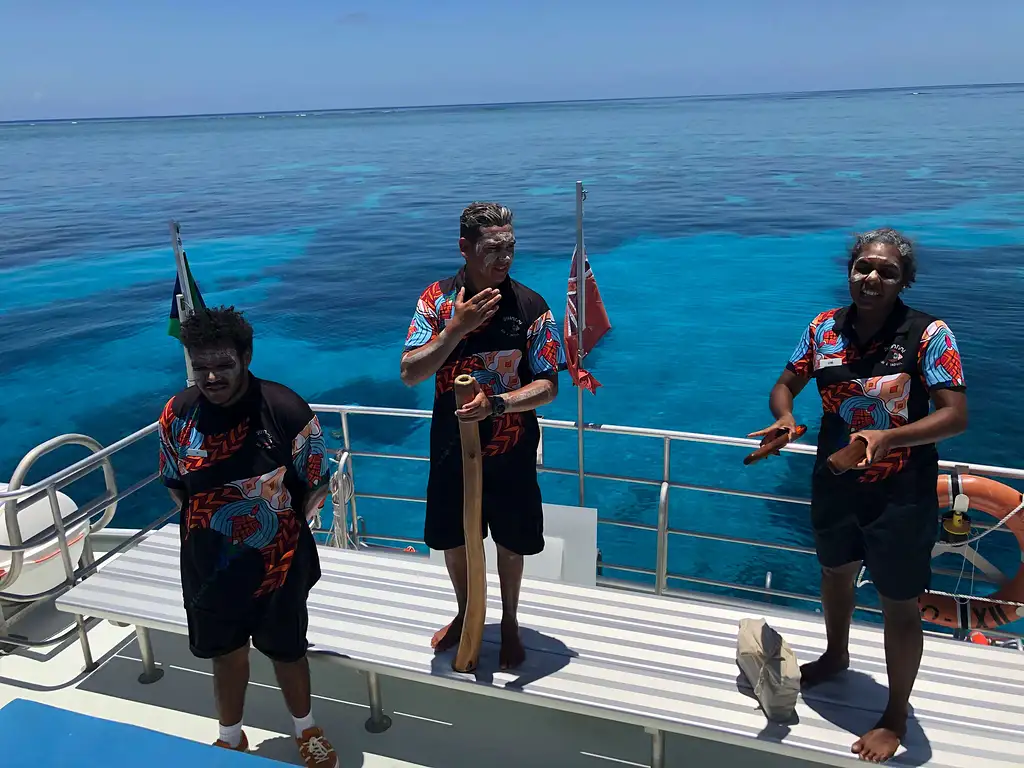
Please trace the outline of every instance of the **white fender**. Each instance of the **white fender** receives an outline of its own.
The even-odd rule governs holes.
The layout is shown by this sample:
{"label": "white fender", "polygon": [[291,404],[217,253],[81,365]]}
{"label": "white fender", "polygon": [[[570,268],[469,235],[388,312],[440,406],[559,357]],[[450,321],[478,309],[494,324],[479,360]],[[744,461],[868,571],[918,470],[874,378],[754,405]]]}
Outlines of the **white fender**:
{"label": "white fender", "polygon": [[[58,543],[53,541],[28,550],[25,554],[20,574],[15,582],[6,586],[3,591],[16,596],[32,595],[55,587],[67,578]],[[18,516],[21,535],[23,541],[53,525],[53,519],[48,499],[44,498],[21,510]],[[77,567],[81,558],[89,523],[87,519],[66,532],[73,566]],[[66,519],[78,509],[74,501],[67,495],[58,491],[57,497],[62,518]],[[5,510],[6,504],[0,502],[0,544],[10,545]],[[0,576],[5,575],[9,569],[12,555],[8,552],[0,552]],[[7,484],[0,482],[0,491],[7,490]]]}

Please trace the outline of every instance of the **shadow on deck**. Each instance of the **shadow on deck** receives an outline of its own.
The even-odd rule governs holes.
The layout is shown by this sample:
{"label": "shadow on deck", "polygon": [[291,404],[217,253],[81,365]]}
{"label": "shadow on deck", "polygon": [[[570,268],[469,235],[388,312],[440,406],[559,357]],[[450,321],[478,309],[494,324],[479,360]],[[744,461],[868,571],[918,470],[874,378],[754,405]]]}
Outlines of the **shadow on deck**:
{"label": "shadow on deck", "polygon": [[[527,765],[591,768],[606,766],[650,766],[650,738],[637,727],[416,683],[382,677],[384,707],[394,720],[390,731],[372,736],[363,727],[369,713],[363,676],[313,656],[314,713],[338,751],[342,768],[419,765],[430,768],[517,768]],[[216,731],[209,664],[192,658],[184,638],[154,632],[154,649],[166,675],[154,685],[142,685],[136,681],[141,668],[137,643],[130,642],[79,686],[80,690],[200,717],[192,738],[213,741]],[[245,725],[275,734],[261,740],[250,737],[254,754],[288,763],[299,764],[294,742],[288,734],[291,724],[268,661],[253,651]],[[667,765],[715,765],[799,768],[812,763],[732,747],[712,742],[669,735],[667,742]]]}

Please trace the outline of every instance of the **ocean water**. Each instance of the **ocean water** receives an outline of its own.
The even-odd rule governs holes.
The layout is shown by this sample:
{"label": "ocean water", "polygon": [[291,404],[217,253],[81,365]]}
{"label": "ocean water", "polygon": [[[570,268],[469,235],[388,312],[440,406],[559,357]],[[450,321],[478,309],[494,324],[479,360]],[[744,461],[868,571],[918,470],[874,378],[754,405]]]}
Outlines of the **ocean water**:
{"label": "ocean water", "polygon": [[[291,386],[312,402],[430,408],[431,384],[408,390],[398,379],[398,360],[416,297],[427,284],[459,268],[457,216],[472,199],[498,199],[515,210],[518,245],[514,275],[542,293],[560,319],[575,232],[574,181],[585,181],[587,248],[614,328],[588,361],[603,386],[586,404],[587,421],[741,435],[770,423],[766,395],[811,316],[847,301],[843,262],[854,232],[885,224],[904,229],[919,243],[920,273],[906,300],[948,321],[958,339],[969,384],[971,430],[940,448],[945,459],[1020,466],[1024,416],[1014,404],[1024,367],[1020,298],[1024,282],[1023,86],[763,96],[0,125],[0,430],[0,477],[7,479],[26,450],[57,433],[80,432],[109,443],[153,420],[184,379],[181,350],[165,330],[175,272],[166,221],[178,218],[191,265],[207,301],[244,307],[256,330],[254,372]],[[671,493],[672,527],[811,546],[806,508],[676,490]],[[760,586],[771,569],[775,588],[816,593],[814,558],[672,536],[668,565],[680,574]],[[681,482],[802,495],[809,491],[809,458],[777,459],[744,469],[740,449],[681,444],[672,451],[672,478]],[[661,479],[661,443],[640,438],[590,435],[585,446],[588,471]],[[591,480],[586,501],[612,520],[655,523],[658,488]],[[426,454],[427,422],[353,417],[355,449]],[[359,459],[354,472],[361,492],[423,495],[427,465]],[[416,537],[422,533],[422,505],[364,500],[357,506],[369,533]],[[644,531],[602,526],[598,539],[605,563],[653,568],[656,538]],[[152,487],[121,504],[115,525],[140,526],[170,508],[159,487]],[[156,467],[154,437],[114,462],[124,487]],[[575,467],[575,434],[549,431],[544,454],[549,466]],[[546,475],[542,482],[547,501],[576,503],[575,478]],[[1009,537],[991,536],[981,552],[1012,569],[1018,560]],[[574,420],[575,392],[565,374],[560,397],[542,415]],[[810,387],[798,400],[797,416],[815,431],[820,401]],[[62,449],[39,464],[31,479],[74,456],[75,449]],[[68,489],[80,501],[89,497],[92,480]],[[340,424],[323,419],[336,439]]]}

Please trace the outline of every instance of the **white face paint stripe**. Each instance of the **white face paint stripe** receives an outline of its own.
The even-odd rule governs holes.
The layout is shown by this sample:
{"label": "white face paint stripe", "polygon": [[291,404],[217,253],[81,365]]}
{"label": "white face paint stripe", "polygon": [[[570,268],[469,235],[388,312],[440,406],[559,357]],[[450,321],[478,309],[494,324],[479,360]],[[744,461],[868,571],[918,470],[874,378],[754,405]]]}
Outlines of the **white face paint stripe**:
{"label": "white face paint stripe", "polygon": [[[197,384],[202,392],[211,402],[220,403],[231,401],[239,394],[245,385],[247,375],[244,357],[233,346],[201,348],[190,353]],[[226,388],[215,392],[206,388],[214,382]]]}

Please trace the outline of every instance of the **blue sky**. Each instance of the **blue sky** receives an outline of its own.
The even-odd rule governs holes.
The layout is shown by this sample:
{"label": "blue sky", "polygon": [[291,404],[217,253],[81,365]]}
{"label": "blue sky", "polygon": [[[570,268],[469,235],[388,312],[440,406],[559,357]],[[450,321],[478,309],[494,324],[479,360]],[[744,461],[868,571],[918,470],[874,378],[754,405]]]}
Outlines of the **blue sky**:
{"label": "blue sky", "polygon": [[377,0],[363,2],[296,0],[0,0],[0,120],[308,109],[757,92],[1024,81],[1024,0],[531,0],[484,3],[477,0]]}

